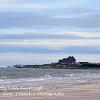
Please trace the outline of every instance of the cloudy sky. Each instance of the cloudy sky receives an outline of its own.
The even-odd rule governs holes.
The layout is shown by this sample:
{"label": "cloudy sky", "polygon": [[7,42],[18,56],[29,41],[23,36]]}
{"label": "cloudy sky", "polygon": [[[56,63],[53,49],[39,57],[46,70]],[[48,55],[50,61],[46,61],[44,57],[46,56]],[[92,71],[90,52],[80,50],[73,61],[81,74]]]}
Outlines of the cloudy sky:
{"label": "cloudy sky", "polygon": [[83,61],[100,62],[100,1],[98,0],[0,0],[0,65],[4,65],[23,64],[36,64],[47,63],[56,62],[58,59],[72,55],[76,57],[78,61]]}

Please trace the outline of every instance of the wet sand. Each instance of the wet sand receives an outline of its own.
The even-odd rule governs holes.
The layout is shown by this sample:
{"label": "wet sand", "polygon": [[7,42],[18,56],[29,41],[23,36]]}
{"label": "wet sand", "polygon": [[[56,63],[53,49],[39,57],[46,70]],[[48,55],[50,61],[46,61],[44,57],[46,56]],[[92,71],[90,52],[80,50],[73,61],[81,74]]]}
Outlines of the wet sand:
{"label": "wet sand", "polygon": [[[100,85],[99,83],[97,84],[85,84],[75,85],[69,86],[65,84],[55,85],[53,85],[43,86],[43,88],[39,90],[34,89],[30,90],[25,89],[23,90],[18,91],[20,90],[11,91],[13,90],[9,91],[11,90],[4,91],[0,91],[1,92],[0,96],[0,100],[100,100]],[[25,93],[23,92],[27,93],[25,92],[30,93],[28,92],[33,93],[35,94],[33,95],[22,95],[24,96],[20,95],[11,95],[7,96],[9,95],[5,95],[2,93],[10,93],[8,92],[13,93],[15,92],[20,93],[18,92]],[[51,95],[48,93],[52,93]],[[48,95],[46,94],[47,92],[48,94]]]}

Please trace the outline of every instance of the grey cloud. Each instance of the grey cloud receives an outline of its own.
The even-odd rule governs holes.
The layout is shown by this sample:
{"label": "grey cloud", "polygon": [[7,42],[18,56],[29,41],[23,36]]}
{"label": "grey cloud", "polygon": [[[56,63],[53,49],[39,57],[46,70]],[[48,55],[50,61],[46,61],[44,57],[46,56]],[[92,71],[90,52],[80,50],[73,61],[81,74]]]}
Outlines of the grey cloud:
{"label": "grey cloud", "polygon": [[24,28],[28,27],[41,26],[47,26],[45,27],[49,26],[56,27],[66,26],[86,28],[99,28],[100,26],[100,13],[95,14],[95,13],[91,15],[86,16],[82,16],[78,18],[77,17],[75,18],[76,17],[70,18],[54,18],[51,16],[39,14],[33,13],[0,13],[0,28],[20,27]]}
{"label": "grey cloud", "polygon": [[27,33],[25,34],[2,34],[0,35],[0,39],[8,39],[6,40],[10,39],[11,40],[12,39],[17,40],[15,39],[20,40],[26,40],[29,39],[27,40],[38,39],[86,39],[86,38],[74,35],[69,34],[65,35],[61,35],[51,34],[41,34],[31,33]]}
{"label": "grey cloud", "polygon": [[[64,11],[65,13],[70,14],[83,14],[96,12],[99,11],[95,9],[91,9],[82,7],[73,7],[71,8],[65,8]],[[62,10],[63,10],[63,9],[62,8]]]}
{"label": "grey cloud", "polygon": [[45,21],[46,23],[48,19],[47,16],[38,14],[28,13],[0,13],[0,28],[4,28],[17,27],[32,27],[34,25],[43,25],[43,22],[45,25]]}
{"label": "grey cloud", "polygon": [[9,40],[28,40],[41,39],[50,39],[48,40],[52,39],[50,40],[55,39],[68,39],[66,40],[70,39],[68,40],[72,39],[74,40],[77,39],[100,39],[100,37],[93,37],[89,36],[91,37],[87,36],[89,37],[80,36],[72,34],[69,33],[60,35],[58,34],[43,34],[39,33],[41,34],[37,33],[39,34],[33,33],[26,33],[24,34],[2,34],[0,35],[0,39]]}
{"label": "grey cloud", "polygon": [[100,48],[92,46],[75,46],[71,47],[73,46],[67,47],[65,47],[61,49],[54,49],[43,46],[33,46],[35,47],[29,46],[31,47],[23,46],[25,47],[19,46],[14,46],[8,45],[10,46],[6,45],[0,45],[0,49],[1,47],[0,52],[1,53],[13,53],[11,52],[16,53],[27,53],[42,54],[56,54],[63,53],[67,53],[72,54],[70,53],[77,54],[100,54]]}

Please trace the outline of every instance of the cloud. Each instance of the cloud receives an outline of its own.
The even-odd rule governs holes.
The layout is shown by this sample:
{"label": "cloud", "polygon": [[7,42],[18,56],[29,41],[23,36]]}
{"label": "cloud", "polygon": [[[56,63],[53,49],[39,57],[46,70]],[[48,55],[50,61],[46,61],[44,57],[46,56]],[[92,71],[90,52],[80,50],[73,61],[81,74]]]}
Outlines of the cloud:
{"label": "cloud", "polygon": [[75,35],[73,34],[67,33],[69,34],[65,34],[61,33],[63,34],[57,33],[59,34],[53,33],[46,33],[48,34],[44,33],[29,33],[31,32],[22,33],[24,32],[20,33],[19,32],[14,34],[14,30],[12,35],[11,33],[10,35],[9,31],[7,35],[7,33],[1,33],[0,36],[1,41],[3,39],[12,40],[16,39],[14,40],[27,40],[40,39],[51,39],[49,40],[56,39],[86,39],[84,37],[76,35],[75,33]]}
{"label": "cloud", "polygon": [[15,30],[9,30],[8,28],[8,31],[11,31],[11,35],[10,32],[4,31],[1,30],[0,39],[3,40],[23,40],[21,41],[26,40],[32,40],[36,39],[34,40],[38,39],[42,39],[40,40],[45,39],[51,40],[56,39],[63,39],[61,40],[65,39],[70,40],[74,40],[79,39],[77,40],[84,39],[100,39],[100,32],[87,32],[83,31],[85,32],[81,31],[71,31],[59,32],[55,33],[57,32],[52,32],[48,33],[50,32],[45,33],[39,32],[33,33],[32,30],[28,32],[28,30],[24,31],[23,30],[20,32],[18,31],[17,33],[17,29]]}
{"label": "cloud", "polygon": [[48,16],[40,14],[32,13],[26,13],[22,12],[24,13],[0,13],[0,17],[1,23],[0,24],[0,28],[17,28],[15,27],[19,28],[17,27],[21,28],[20,27],[26,28],[39,25],[40,27],[40,25],[44,25],[49,24],[50,20],[49,20]]}
{"label": "cloud", "polygon": [[62,52],[62,54],[66,53],[70,54],[74,53],[72,54],[100,54],[100,48],[99,48],[95,46],[96,47],[92,46],[67,46],[69,47],[66,46],[61,49],[52,48],[45,46],[23,46],[9,45],[0,45],[0,49],[1,47],[0,52],[1,53],[27,53],[42,54],[61,54]]}
{"label": "cloud", "polygon": [[66,47],[79,46],[94,47],[100,47],[99,43],[100,45],[100,39],[81,39],[75,40],[71,39],[73,40],[59,39],[54,39],[50,40],[46,39],[35,39],[33,40],[2,40],[0,41],[0,45],[16,46],[27,47],[41,47],[41,46],[49,48],[56,50],[60,50]]}
{"label": "cloud", "polygon": [[23,9],[28,8],[34,8],[41,9],[39,8],[48,9],[63,8],[67,8],[65,7],[69,8],[67,7],[77,6],[84,3],[85,2],[87,1],[85,0],[53,0],[49,1],[51,2],[44,0],[42,2],[39,0],[37,0],[37,2],[33,0],[30,1],[30,0],[28,2],[24,0],[25,1],[21,0],[0,0],[0,8],[25,8]]}
{"label": "cloud", "polygon": [[[43,63],[56,60],[60,57],[63,57],[71,55],[75,55],[81,59],[85,59],[85,61],[90,59],[94,61],[98,61],[99,56],[100,52],[100,29],[100,15],[99,11],[100,7],[99,8],[94,5],[91,5],[93,1],[87,0],[0,0],[0,30],[6,30],[4,31],[0,31],[0,62],[3,64],[7,64],[12,63],[10,64],[21,63],[29,64],[36,63]],[[94,56],[92,55],[97,55],[98,53],[98,57]],[[95,58],[90,58],[93,57]]]}
{"label": "cloud", "polygon": [[82,38],[82,37],[85,38],[91,38],[89,39],[94,38],[100,38],[100,32],[93,32],[89,31],[91,32],[87,31],[88,32],[84,31],[66,31],[64,32],[54,33],[61,36],[67,36],[69,34],[73,36],[79,37]]}
{"label": "cloud", "polygon": [[19,0],[19,2],[15,0],[0,0],[0,8],[27,8],[25,9],[30,8],[39,8],[37,9],[41,8],[45,8],[45,5],[37,3],[28,2],[24,3],[26,2],[21,3]]}
{"label": "cloud", "polygon": [[31,13],[27,13],[23,12],[24,13],[0,13],[0,19],[1,23],[0,24],[0,28],[33,28],[37,26],[37,27],[41,26],[44,27],[42,26],[48,27],[46,26],[51,27],[55,27],[59,28],[63,26],[69,27],[82,28],[86,29],[87,28],[100,28],[100,13],[95,13],[91,15],[86,16],[82,16],[78,18],[77,17],[75,18],[76,17],[70,18],[53,18],[53,16],[44,14]]}

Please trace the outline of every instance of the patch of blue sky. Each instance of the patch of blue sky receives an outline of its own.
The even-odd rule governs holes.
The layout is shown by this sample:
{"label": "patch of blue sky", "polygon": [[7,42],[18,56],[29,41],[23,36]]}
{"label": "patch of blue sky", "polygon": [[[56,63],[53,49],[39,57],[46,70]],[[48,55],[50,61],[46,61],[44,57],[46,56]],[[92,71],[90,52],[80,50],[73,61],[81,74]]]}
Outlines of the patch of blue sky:
{"label": "patch of blue sky", "polygon": [[85,4],[87,8],[88,7],[89,7],[93,9],[100,9],[100,0],[86,0],[89,1]]}

